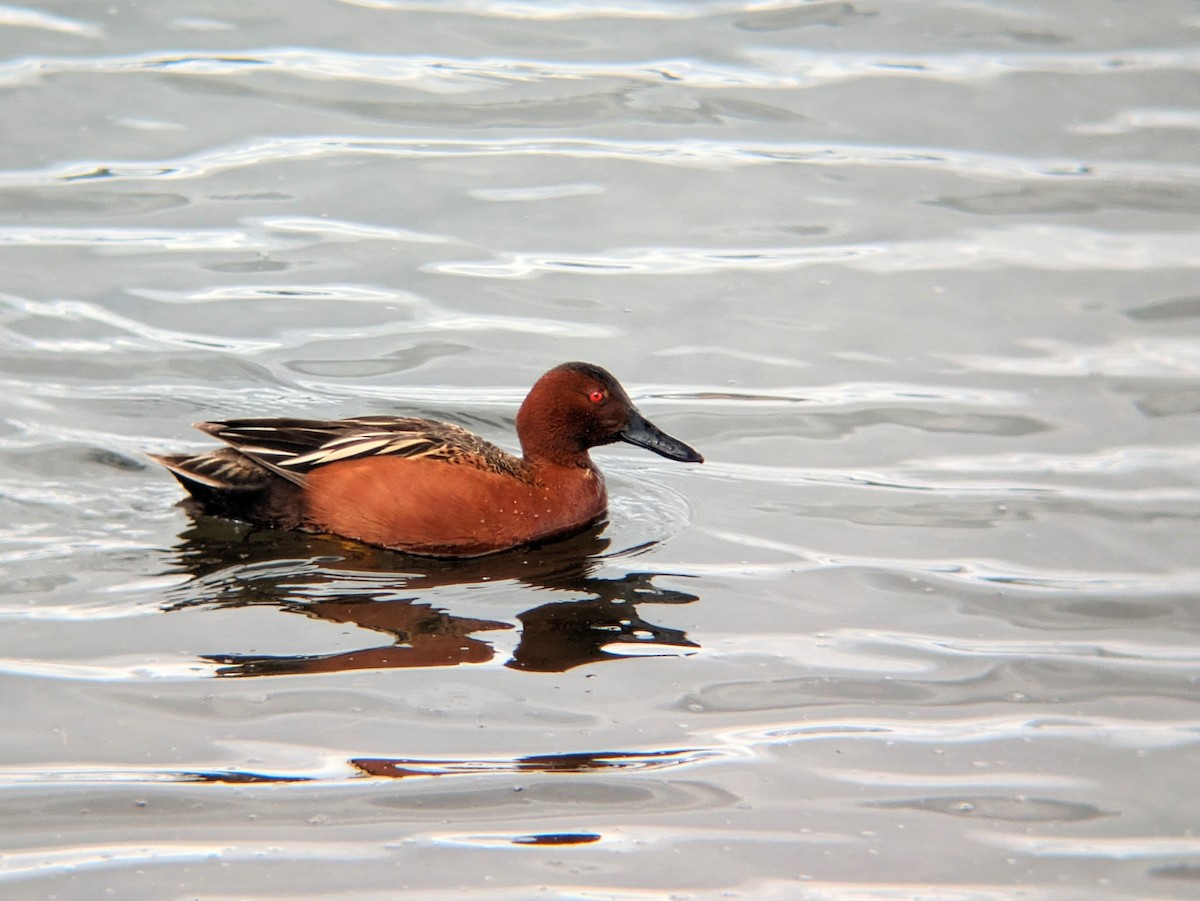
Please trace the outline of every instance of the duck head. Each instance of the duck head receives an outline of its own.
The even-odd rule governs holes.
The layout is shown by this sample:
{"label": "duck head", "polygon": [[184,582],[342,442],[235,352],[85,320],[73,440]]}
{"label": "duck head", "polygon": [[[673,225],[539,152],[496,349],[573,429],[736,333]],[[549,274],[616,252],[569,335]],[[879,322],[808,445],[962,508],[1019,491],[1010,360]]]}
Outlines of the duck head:
{"label": "duck head", "polygon": [[683,462],[700,463],[704,458],[687,444],[665,433],[646,419],[637,409],[617,380],[603,368],[584,362],[569,362],[556,367],[542,376],[532,388],[517,414],[517,429],[526,458],[584,458],[589,448],[622,441],[648,449],[666,458]]}

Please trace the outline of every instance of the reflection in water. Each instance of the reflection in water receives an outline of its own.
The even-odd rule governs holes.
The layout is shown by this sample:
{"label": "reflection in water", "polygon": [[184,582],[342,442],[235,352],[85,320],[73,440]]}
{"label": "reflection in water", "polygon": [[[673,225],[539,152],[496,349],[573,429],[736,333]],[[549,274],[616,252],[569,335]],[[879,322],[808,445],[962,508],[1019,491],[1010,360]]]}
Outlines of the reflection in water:
{"label": "reflection in water", "polygon": [[350,764],[366,775],[378,778],[396,778],[493,773],[579,773],[600,770],[654,770],[705,761],[721,756],[721,752],[710,749],[672,749],[658,751],[626,752],[570,753],[546,755],[531,755],[514,758],[460,759],[359,758],[350,760]]}
{"label": "reflection in water", "polygon": [[533,845],[574,845],[595,843],[601,839],[601,835],[597,833],[544,833],[516,836],[512,840],[512,844]]}
{"label": "reflection in water", "polygon": [[313,781],[311,777],[268,774],[256,772],[211,770],[213,771],[187,771],[174,774],[159,774],[161,782],[173,776],[171,781],[192,782],[211,784],[252,784],[306,782]]}
{"label": "reflection in water", "polygon": [[23,768],[0,767],[0,785],[27,785],[33,782],[112,784],[148,783],[259,784],[305,782],[340,782],[350,779],[404,779],[414,777],[474,776],[484,774],[576,774],[597,771],[651,771],[708,762],[728,757],[730,752],[722,749],[698,747],[623,751],[581,752],[511,757],[448,758],[352,758],[346,761],[349,767],[317,772],[267,772],[263,770],[184,769],[141,768],[111,769],[80,767],[48,772],[43,769],[32,772]]}
{"label": "reflection in water", "polygon": [[472,632],[511,629],[508,623],[456,617],[429,605],[410,601],[340,600],[309,604],[280,598],[279,604],[284,610],[331,622],[354,625],[395,636],[394,644],[334,654],[282,656],[223,654],[203,655],[205,659],[226,665],[217,670],[218,676],[245,676],[327,672],[367,669],[440,666],[485,662],[493,658],[492,646],[481,639],[470,637]]}
{"label": "reflection in water", "polygon": [[652,587],[649,575],[633,573],[619,580],[589,580],[585,590],[599,591],[599,596],[590,600],[546,604],[524,612],[517,617],[522,624],[522,637],[507,666],[517,669],[542,672],[565,671],[574,667],[607,659],[617,659],[630,655],[604,650],[607,645],[665,645],[689,648],[698,648],[682,631],[652,624],[643,619],[636,610],[635,602],[648,600],[660,603],[684,603],[696,600],[694,595]]}
{"label": "reflection in water", "polygon": [[346,540],[257,528],[219,518],[200,516],[180,537],[175,568],[192,574],[193,579],[173,592],[175,599],[166,609],[267,605],[333,623],[355,626],[391,636],[388,644],[336,653],[277,656],[230,653],[205,654],[204,659],[221,664],[216,675],[229,677],[346,671],[350,670],[442,666],[487,662],[495,656],[494,646],[476,633],[514,629],[515,623],[458,616],[421,599],[429,591],[446,587],[517,582],[538,590],[566,592],[586,598],[545,603],[518,614],[520,641],[505,666],[526,671],[559,672],[590,663],[633,655],[625,652],[637,646],[637,657],[656,647],[697,648],[682,631],[647,622],[636,609],[641,603],[691,603],[697,596],[654,586],[650,574],[630,573],[616,579],[594,577],[609,545],[600,524],[566,540],[471,560],[442,560],[412,557]]}

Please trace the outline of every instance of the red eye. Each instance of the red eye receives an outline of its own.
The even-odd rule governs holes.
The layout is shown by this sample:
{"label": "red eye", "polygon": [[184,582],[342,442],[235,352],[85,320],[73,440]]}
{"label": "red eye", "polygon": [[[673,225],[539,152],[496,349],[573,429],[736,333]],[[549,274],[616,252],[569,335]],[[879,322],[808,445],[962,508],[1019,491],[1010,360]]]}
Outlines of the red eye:
{"label": "red eye", "polygon": [[589,400],[593,403],[598,404],[605,400],[606,396],[604,391],[597,389],[591,391],[588,396]]}

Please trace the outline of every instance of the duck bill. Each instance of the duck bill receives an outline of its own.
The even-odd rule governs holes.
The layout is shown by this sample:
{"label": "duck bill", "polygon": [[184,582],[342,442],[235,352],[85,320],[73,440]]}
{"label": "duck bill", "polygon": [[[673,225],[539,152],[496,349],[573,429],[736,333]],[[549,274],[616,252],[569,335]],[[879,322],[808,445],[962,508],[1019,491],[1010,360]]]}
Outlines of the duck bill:
{"label": "duck bill", "polygon": [[669,459],[683,462],[702,463],[704,457],[688,445],[662,431],[647,420],[636,411],[631,411],[629,423],[617,436],[620,440],[649,450]]}

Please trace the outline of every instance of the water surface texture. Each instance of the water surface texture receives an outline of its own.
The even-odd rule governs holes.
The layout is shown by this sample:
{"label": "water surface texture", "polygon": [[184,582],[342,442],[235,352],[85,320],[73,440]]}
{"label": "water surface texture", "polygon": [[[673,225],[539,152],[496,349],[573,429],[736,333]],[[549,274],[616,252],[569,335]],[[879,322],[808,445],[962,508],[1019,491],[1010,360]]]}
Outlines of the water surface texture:
{"label": "water surface texture", "polygon": [[[0,897],[7,899],[608,899],[1195,898],[1200,888],[1200,5],[1182,0],[678,2],[340,0],[60,3],[0,5],[0,692]],[[340,541],[185,516],[175,482],[141,455],[206,446],[190,422],[238,416],[426,415],[462,423],[511,448],[516,407],[541,371],[574,358],[611,368],[650,419],[705,453],[704,466],[681,466],[625,445],[597,451],[613,499],[609,523],[562,543],[466,563],[430,563]]]}

